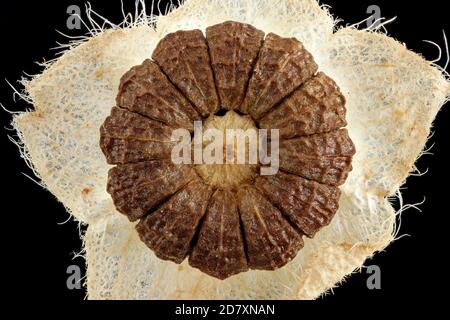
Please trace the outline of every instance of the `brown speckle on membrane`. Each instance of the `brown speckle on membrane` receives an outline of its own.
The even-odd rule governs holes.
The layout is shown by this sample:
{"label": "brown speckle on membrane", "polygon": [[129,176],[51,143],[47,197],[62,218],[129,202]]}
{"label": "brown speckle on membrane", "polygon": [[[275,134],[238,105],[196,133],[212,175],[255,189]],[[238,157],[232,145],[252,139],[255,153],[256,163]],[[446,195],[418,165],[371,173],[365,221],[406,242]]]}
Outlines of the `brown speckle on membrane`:
{"label": "brown speckle on membrane", "polygon": [[[264,33],[251,25],[230,21],[206,28],[206,38],[200,30],[178,31],[163,38],[154,50],[152,59],[130,69],[121,79],[117,103],[100,129],[100,145],[109,164],[116,165],[109,172],[107,188],[117,209],[132,221],[139,221],[136,228],[141,240],[161,259],[182,263],[187,257],[190,265],[215,278],[224,279],[250,269],[273,270],[282,267],[292,260],[303,247],[303,236],[312,237],[330,223],[337,210],[340,196],[339,186],[343,184],[352,168],[351,164],[355,148],[345,128],[346,101],[335,82],[322,72],[316,74],[318,67],[312,56],[297,39],[281,37],[270,32],[264,39]],[[171,133],[178,128],[192,130],[194,120],[204,120],[204,128],[213,128],[223,132],[227,129],[280,129],[280,171],[272,176],[259,176],[259,164],[220,164],[176,165],[171,162]],[[229,110],[223,115],[220,110]]]}

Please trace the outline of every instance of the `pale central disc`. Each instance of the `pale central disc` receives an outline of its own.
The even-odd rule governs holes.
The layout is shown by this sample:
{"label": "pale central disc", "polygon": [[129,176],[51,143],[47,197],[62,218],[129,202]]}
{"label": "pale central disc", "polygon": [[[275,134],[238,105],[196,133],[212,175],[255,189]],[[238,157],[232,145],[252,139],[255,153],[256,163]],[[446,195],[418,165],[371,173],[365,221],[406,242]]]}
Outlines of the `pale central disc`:
{"label": "pale central disc", "polygon": [[[243,184],[252,182],[255,177],[257,172],[258,164],[251,161],[249,155],[251,139],[247,136],[241,134],[244,132],[251,135],[257,136],[258,132],[257,128],[253,120],[248,116],[242,116],[233,111],[229,111],[223,116],[210,116],[203,124],[203,150],[207,150],[209,144],[209,150],[213,149],[211,144],[216,144],[217,142],[207,134],[208,129],[217,129],[217,133],[221,132],[223,138],[222,151],[222,164],[200,164],[195,167],[198,174],[209,184],[222,189],[233,189]],[[238,138],[231,139],[227,139],[231,132],[237,133],[245,144],[245,150],[241,147],[239,150]],[[238,152],[242,154],[243,150],[245,153],[246,163],[239,162]],[[229,159],[234,159],[231,164]],[[228,129],[234,129],[233,131],[227,130]],[[253,148],[257,147],[253,145]]]}

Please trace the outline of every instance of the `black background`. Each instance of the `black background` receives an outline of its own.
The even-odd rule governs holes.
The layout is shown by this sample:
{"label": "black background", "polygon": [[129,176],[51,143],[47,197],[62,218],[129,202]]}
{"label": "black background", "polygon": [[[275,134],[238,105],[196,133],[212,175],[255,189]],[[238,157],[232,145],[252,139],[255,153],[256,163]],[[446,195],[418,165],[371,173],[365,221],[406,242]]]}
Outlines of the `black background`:
{"label": "black background", "polygon": [[[64,224],[59,225],[70,217],[63,207],[49,192],[45,191],[21,173],[31,174],[31,170],[27,168],[15,145],[8,140],[8,135],[14,135],[8,130],[11,117],[8,113],[0,111],[1,125],[0,131],[2,180],[2,218],[3,258],[7,281],[16,284],[10,290],[16,298],[24,295],[35,300],[49,300],[79,301],[85,298],[85,290],[68,290],[66,286],[66,268],[74,263],[84,268],[83,258],[73,259],[74,253],[80,251],[81,243],[77,224],[71,220]],[[356,298],[368,301],[431,300],[440,299],[437,290],[450,287],[447,266],[442,257],[447,254],[448,214],[448,166],[450,159],[447,151],[450,147],[449,132],[450,111],[447,105],[439,114],[435,123],[434,134],[427,146],[433,145],[433,156],[428,155],[421,158],[417,166],[422,171],[428,169],[426,176],[409,178],[403,190],[405,203],[417,203],[426,198],[426,202],[420,206],[422,213],[411,209],[403,214],[401,233],[410,235],[390,245],[385,252],[379,253],[365,264],[381,266],[382,290],[368,290],[366,286],[367,274],[363,271],[352,276],[332,294],[322,299],[326,302],[351,301]],[[40,1],[20,1],[0,4],[0,38],[1,42],[0,77],[0,103],[10,110],[19,111],[29,107],[24,101],[13,101],[13,92],[5,80],[17,85],[16,81],[26,72],[30,74],[38,73],[42,69],[33,62],[53,58],[57,51],[48,49],[56,46],[56,42],[68,42],[54,30],[71,35],[81,35],[84,31],[66,29],[67,7],[72,4],[83,6],[83,1],[70,0],[58,1]],[[427,39],[444,45],[442,30],[446,29],[450,36],[448,25],[448,12],[443,7],[444,1],[430,0],[417,6],[408,1],[396,1],[366,0],[355,3],[328,0],[322,2],[332,6],[331,12],[350,24],[358,22],[367,17],[366,8],[372,4],[380,5],[382,16],[389,17],[397,16],[397,21],[387,26],[390,35],[407,44],[409,48],[432,60],[439,54],[436,48],[421,41]],[[114,22],[121,22],[120,0],[94,1],[90,4],[100,13]],[[125,10],[134,12],[134,1],[125,1]],[[445,65],[445,55],[439,64]]]}

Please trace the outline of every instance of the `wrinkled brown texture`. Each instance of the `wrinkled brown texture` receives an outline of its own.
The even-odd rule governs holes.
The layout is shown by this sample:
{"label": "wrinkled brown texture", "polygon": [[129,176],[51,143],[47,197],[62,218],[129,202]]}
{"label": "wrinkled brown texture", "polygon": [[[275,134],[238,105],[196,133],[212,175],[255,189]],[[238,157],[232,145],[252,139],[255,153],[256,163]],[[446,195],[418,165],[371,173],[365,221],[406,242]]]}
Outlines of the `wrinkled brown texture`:
{"label": "wrinkled brown texture", "polygon": [[193,30],[189,31],[179,31],[167,35],[159,42],[153,53],[152,57],[170,79],[184,94],[195,106],[203,116],[207,116],[216,112],[219,108],[219,100],[214,82],[214,77],[211,67],[208,49],[205,38],[200,30]]}
{"label": "wrinkled brown texture", "polygon": [[116,101],[118,106],[140,114],[164,123],[169,126],[176,128],[185,128],[189,130],[193,130],[193,121],[202,119],[187,99],[170,82],[155,63],[147,59],[140,65],[133,67],[126,73],[122,76]]}
{"label": "wrinkled brown texture", "polygon": [[278,209],[271,204],[259,191],[252,187],[245,187],[240,190],[239,197],[239,209],[241,216],[246,242],[248,261],[249,267],[253,269],[268,270],[273,270],[283,266],[295,257],[297,253],[303,246],[303,241],[301,235],[287,222]]}
{"label": "wrinkled brown texture", "polygon": [[189,259],[190,265],[197,268],[206,273],[220,279],[224,279],[234,274],[240,273],[248,270],[247,262],[244,248],[244,244],[240,228],[240,220],[237,205],[237,201],[233,192],[225,190],[217,190],[212,197],[208,207],[206,216],[200,229],[198,240],[194,247]]}
{"label": "wrinkled brown texture", "polygon": [[234,109],[240,106],[245,96],[246,89],[257,57],[263,41],[264,33],[250,25],[231,21],[229,21],[206,28],[207,40],[210,52],[212,68],[214,72],[216,85],[221,103],[221,107],[228,109]]}
{"label": "wrinkled brown texture", "polygon": [[345,99],[334,81],[321,72],[308,81],[287,98],[277,107],[271,111],[259,121],[260,127],[270,129],[280,129],[280,138],[287,139],[301,136],[327,132],[346,126],[345,113],[346,115],[345,103]]}
{"label": "wrinkled brown texture", "polygon": [[293,175],[280,172],[275,175],[257,178],[255,185],[257,189],[263,192],[270,201],[294,224],[305,234],[311,238],[323,227],[329,224],[337,211],[339,204],[340,190],[336,187],[325,185]]}
{"label": "wrinkled brown texture", "polygon": [[159,122],[144,117],[120,108],[114,107],[111,112],[111,114],[100,128],[100,146],[107,159],[108,164],[120,164],[157,159],[170,158],[171,152],[174,145],[171,141],[172,128],[166,126]]}
{"label": "wrinkled brown texture", "polygon": [[285,171],[322,183],[337,186],[343,184],[352,168],[351,163],[352,157],[355,153],[355,148],[350,138],[346,129],[343,129],[333,132],[302,137],[288,140],[280,141],[280,168]]}
{"label": "wrinkled brown texture", "polygon": [[177,263],[181,263],[189,253],[192,240],[196,232],[198,224],[205,213],[209,199],[211,195],[211,187],[197,180],[176,194],[156,211],[151,213],[145,218],[140,221],[136,228],[142,241],[162,259],[169,260]]}
{"label": "wrinkled brown texture", "polygon": [[[181,263],[189,255],[189,265],[220,280],[250,269],[273,270],[282,267],[294,258],[303,245],[303,236],[313,237],[322,228],[329,224],[338,209],[340,193],[338,186],[344,183],[351,168],[351,163],[355,150],[346,130],[340,128],[346,125],[345,99],[334,81],[321,72],[316,75],[317,67],[312,56],[297,39],[268,34],[265,40],[263,32],[249,25],[230,21],[206,28],[207,40],[199,30],[181,31],[169,34],[160,41],[153,53],[154,62],[149,59],[125,73],[120,82],[117,104],[100,129],[100,146],[109,164],[118,165],[109,171],[107,188],[118,211],[127,216],[130,221],[140,220],[136,227],[141,240],[161,259]],[[236,129],[255,127],[280,130],[280,171],[272,176],[259,176],[251,174],[249,179],[240,179],[247,172],[241,167],[229,167],[173,164],[170,157],[175,143],[170,141],[173,129],[184,128],[192,131],[194,120],[204,119],[218,112],[220,107],[230,110],[237,109],[250,115],[243,117],[232,111],[224,117],[216,116],[206,122],[222,132],[231,126]]]}
{"label": "wrinkled brown texture", "polygon": [[282,38],[270,32],[266,38],[260,52],[258,61],[251,77],[245,99],[240,108],[242,112],[250,114],[254,119],[258,119],[291,93],[297,88],[314,75],[318,68],[312,56],[303,46],[300,41],[294,38]]}
{"label": "wrinkled brown texture", "polygon": [[171,195],[178,191],[182,187],[192,180],[195,175],[191,166],[185,165],[175,165],[169,160],[164,161],[160,160],[155,160],[131,164],[119,165],[109,170],[107,190],[111,195],[117,210],[126,215],[132,221],[142,218],[150,210],[165,200]]}

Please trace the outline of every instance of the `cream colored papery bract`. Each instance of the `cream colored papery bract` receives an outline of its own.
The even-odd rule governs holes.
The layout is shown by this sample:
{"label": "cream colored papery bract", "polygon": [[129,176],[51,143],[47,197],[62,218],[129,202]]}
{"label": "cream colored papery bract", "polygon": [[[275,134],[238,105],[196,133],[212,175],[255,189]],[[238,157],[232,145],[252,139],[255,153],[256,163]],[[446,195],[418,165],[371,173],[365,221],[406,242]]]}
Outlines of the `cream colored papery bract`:
{"label": "cream colored papery bract", "polygon": [[415,161],[423,149],[429,135],[432,122],[440,108],[450,93],[450,84],[438,69],[433,67],[424,59],[393,39],[383,34],[373,33],[346,28],[337,31],[323,49],[321,68],[338,83],[347,100],[347,117],[349,133],[358,151],[353,161],[354,167],[344,187],[347,191],[359,191],[385,197],[393,194],[405,180],[413,168]]}
{"label": "cream colored papery bract", "polygon": [[[363,264],[367,257],[384,248],[392,241],[395,227],[395,212],[386,198],[397,190],[414,167],[414,163],[424,146],[434,117],[450,93],[450,83],[431,64],[385,35],[345,28],[333,34],[333,18],[313,0],[245,0],[211,1],[190,0],[169,14],[158,19],[157,32],[146,26],[105,31],[75,48],[68,51],[51,66],[27,85],[26,89],[37,111],[16,116],[14,124],[25,147],[25,154],[30,160],[43,183],[79,221],[89,224],[85,239],[88,296],[93,299],[201,299],[241,299],[307,299],[316,298]],[[180,29],[204,28],[225,20],[234,20],[250,23],[265,31],[298,38],[311,51],[322,70],[335,79],[347,98],[348,128],[357,150],[353,163],[354,168],[342,190],[339,210],[331,224],[318,233],[314,239],[305,241],[305,248],[286,267],[273,271],[251,271],[220,281],[189,267],[186,262],[180,265],[158,259],[139,239],[133,224],[116,211],[110,197],[105,191],[108,167],[98,145],[100,126],[114,105],[120,76],[132,66],[151,56],[154,46],[166,33]]]}
{"label": "cream colored papery bract", "polygon": [[110,206],[112,199],[105,189],[109,167],[99,147],[99,128],[114,106],[120,78],[131,66],[139,64],[150,56],[158,40],[154,31],[150,27],[144,26],[135,29],[107,31],[67,52],[50,67],[27,84],[26,90],[34,105],[36,111],[19,115],[15,120],[21,139],[25,146],[26,152],[45,187],[57,197],[77,220],[87,223],[95,222],[103,208]]}
{"label": "cream colored papery bract", "polygon": [[[224,281],[211,277],[189,266],[186,261],[180,265],[158,259],[140,240],[132,224],[124,217],[119,214],[102,219],[89,226],[85,239],[88,268],[87,273],[89,296],[93,299],[312,299],[324,292],[357,268],[361,266],[367,257],[377,250],[384,247],[392,240],[391,235],[394,218],[394,212],[387,200],[375,198],[357,199],[344,193],[341,199],[340,219],[334,219],[333,225],[318,234],[315,239],[305,239],[305,246],[299,253],[296,258],[283,268],[273,271],[251,271],[239,274]],[[357,228],[360,223],[363,227]]]}

